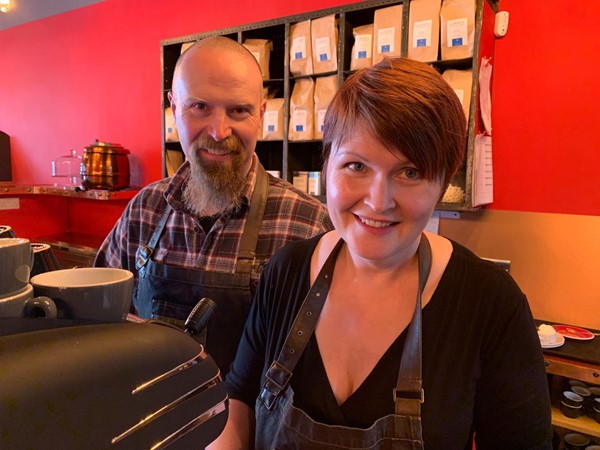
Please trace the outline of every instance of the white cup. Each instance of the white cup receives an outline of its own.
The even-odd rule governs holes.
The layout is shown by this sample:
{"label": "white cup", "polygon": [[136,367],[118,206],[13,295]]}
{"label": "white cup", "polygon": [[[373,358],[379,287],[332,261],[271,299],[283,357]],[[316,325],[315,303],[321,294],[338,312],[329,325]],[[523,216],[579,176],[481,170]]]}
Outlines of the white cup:
{"label": "white cup", "polygon": [[29,240],[22,238],[0,238],[0,297],[4,297],[12,295],[24,289],[29,281],[33,260],[33,252]]}
{"label": "white cup", "polygon": [[0,297],[0,318],[38,317],[57,318],[57,309],[55,304],[50,298],[44,297],[34,297],[34,291],[32,285],[28,283],[25,287],[16,293],[4,297]]}
{"label": "white cup", "polygon": [[126,320],[131,304],[133,288],[133,274],[129,271],[121,269],[93,267],[87,268],[66,269],[52,271],[39,274],[31,278],[31,283],[37,296],[47,296],[54,300],[61,316],[70,319],[76,319],[106,322],[118,322]]}

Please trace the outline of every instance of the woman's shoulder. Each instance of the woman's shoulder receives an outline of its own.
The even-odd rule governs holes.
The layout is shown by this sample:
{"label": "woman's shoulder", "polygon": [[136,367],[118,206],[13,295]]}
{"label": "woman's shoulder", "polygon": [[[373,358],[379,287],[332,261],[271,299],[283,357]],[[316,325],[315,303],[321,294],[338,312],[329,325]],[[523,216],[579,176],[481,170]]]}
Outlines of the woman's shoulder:
{"label": "woman's shoulder", "polygon": [[440,284],[447,290],[462,292],[467,297],[483,297],[489,300],[492,305],[492,299],[503,299],[499,303],[509,308],[518,307],[526,298],[521,289],[510,273],[494,263],[479,256],[466,247],[454,241],[450,241],[453,248],[452,255]]}
{"label": "woman's shoulder", "polygon": [[264,269],[268,271],[283,270],[287,271],[289,270],[284,268],[298,268],[310,263],[311,257],[323,234],[319,234],[307,239],[292,241],[287,243],[273,254]]}

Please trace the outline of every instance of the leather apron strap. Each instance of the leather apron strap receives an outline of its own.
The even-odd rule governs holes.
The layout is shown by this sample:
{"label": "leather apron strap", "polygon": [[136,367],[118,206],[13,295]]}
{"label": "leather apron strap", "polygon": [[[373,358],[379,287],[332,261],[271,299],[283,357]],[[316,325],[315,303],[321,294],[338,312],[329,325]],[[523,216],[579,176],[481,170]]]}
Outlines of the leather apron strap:
{"label": "leather apron strap", "polygon": [[287,387],[293,371],[303,352],[314,329],[325,302],[329,290],[337,256],[344,242],[341,238],[326,260],[315,281],[305,298],[283,345],[278,357],[271,365],[267,372],[265,381],[259,397],[260,401],[269,409],[273,407],[279,394]]}
{"label": "leather apron strap", "polygon": [[[343,243],[340,239],[328,257],[306,297],[296,317],[278,357],[271,365],[266,373],[264,385],[258,397],[267,409],[272,409],[276,402],[278,396],[286,389],[295,368],[316,326],[317,321],[325,302],[330,287],[336,260]],[[406,415],[413,415],[420,416],[420,404],[423,397],[421,367],[421,295],[430,271],[431,261],[431,249],[426,237],[423,233],[418,251],[419,267],[419,286],[415,308],[405,344],[399,372],[399,382],[393,392],[396,408],[396,416],[406,409],[417,410],[416,414],[406,413]],[[415,402],[419,409],[414,408]],[[411,405],[406,408],[405,404]]]}
{"label": "leather apron strap", "polygon": [[139,253],[136,259],[135,268],[140,272],[140,276],[144,277],[144,272],[143,268],[147,263],[150,259],[162,234],[166,224],[166,222],[172,210],[171,206],[167,204],[162,216],[153,232],[150,240],[147,245],[141,248]]}
{"label": "leather apron strap", "polygon": [[[256,181],[251,200],[248,214],[243,232],[241,237],[235,273],[245,273],[250,274],[256,253],[256,246],[266,205],[268,194],[268,176],[264,168],[260,162],[257,162],[256,177]],[[144,275],[143,268],[150,259],[163,232],[168,218],[172,210],[171,206],[167,204],[163,214],[152,234],[151,238],[147,245],[141,248],[136,260],[136,269],[140,272],[140,276]]]}
{"label": "leather apron strap", "polygon": [[392,390],[395,404],[395,415],[421,416],[421,405],[424,401],[424,392],[422,386],[422,304],[422,293],[428,278],[431,266],[431,248],[428,240],[423,233],[418,250],[419,278],[419,285],[414,313],[409,328],[402,355],[396,389]]}
{"label": "leather apron strap", "polygon": [[269,183],[267,174],[261,163],[257,161],[256,176],[256,180],[245,225],[240,242],[239,247],[235,272],[249,274],[252,272],[252,268],[256,255],[256,249],[259,233],[263,219],[267,200]]}

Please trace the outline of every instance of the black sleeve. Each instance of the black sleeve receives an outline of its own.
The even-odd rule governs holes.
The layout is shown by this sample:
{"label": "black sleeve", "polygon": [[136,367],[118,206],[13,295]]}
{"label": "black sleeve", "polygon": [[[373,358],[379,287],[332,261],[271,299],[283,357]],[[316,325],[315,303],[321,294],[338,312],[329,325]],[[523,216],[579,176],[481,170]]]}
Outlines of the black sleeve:
{"label": "black sleeve", "polygon": [[525,296],[511,279],[502,284],[507,287],[496,293],[496,301],[511,305],[506,310],[507,314],[488,322],[482,349],[482,359],[481,375],[477,387],[475,414],[476,445],[478,450],[495,449],[517,449],[537,450],[552,449],[551,409],[547,378],[544,367],[543,357],[533,318]]}
{"label": "black sleeve", "polygon": [[273,255],[263,271],[250,313],[245,326],[235,359],[227,376],[226,383],[229,397],[242,401],[253,408],[262,383],[262,377],[281,349],[298,310],[310,286],[310,261],[313,250],[320,236],[308,240],[289,243]]}

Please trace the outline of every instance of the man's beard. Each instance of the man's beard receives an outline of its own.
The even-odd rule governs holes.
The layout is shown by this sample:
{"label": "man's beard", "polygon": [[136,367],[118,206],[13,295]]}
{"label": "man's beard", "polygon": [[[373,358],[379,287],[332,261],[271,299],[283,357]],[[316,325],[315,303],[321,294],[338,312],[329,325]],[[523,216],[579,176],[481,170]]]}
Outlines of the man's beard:
{"label": "man's beard", "polygon": [[[232,135],[220,142],[216,141],[211,137],[203,134],[197,140],[193,142],[188,153],[188,158],[191,168],[191,174],[183,191],[183,200],[188,209],[193,213],[199,216],[210,216],[231,209],[238,208],[241,204],[241,193],[246,181],[246,174],[243,173],[245,152],[243,143],[237,136]],[[233,152],[233,158],[226,162],[206,162],[199,155],[199,149],[213,149],[227,150]]]}

